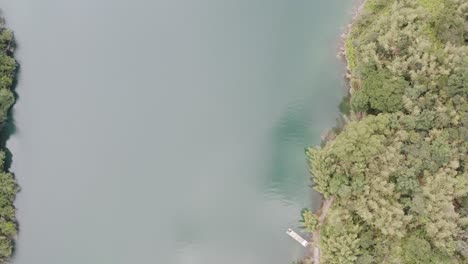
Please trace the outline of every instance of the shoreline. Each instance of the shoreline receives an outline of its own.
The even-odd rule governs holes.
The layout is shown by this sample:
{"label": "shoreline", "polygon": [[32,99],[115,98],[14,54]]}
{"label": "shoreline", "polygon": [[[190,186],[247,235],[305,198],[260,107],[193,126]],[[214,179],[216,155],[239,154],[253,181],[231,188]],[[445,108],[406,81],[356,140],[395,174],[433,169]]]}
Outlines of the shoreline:
{"label": "shoreline", "polygon": [[[356,5],[352,7],[351,14],[352,12],[350,22],[347,23],[343,31],[340,36],[337,48],[337,53],[336,55],[342,64],[343,62],[344,70],[343,79],[345,84],[343,88],[345,93],[342,101],[349,100],[353,92],[352,87],[350,83],[351,79],[351,70],[348,62],[346,46],[346,42],[351,32],[353,26],[356,20],[362,12],[367,0],[356,0]],[[323,132],[321,136],[321,140],[320,144],[324,144],[329,141],[334,139],[336,135],[335,131],[343,128],[346,123],[348,123],[351,117],[349,114],[344,112],[340,110],[337,125]]]}
{"label": "shoreline", "polygon": [[[368,0],[357,0],[356,6],[353,7],[352,12],[352,17],[350,21],[346,26],[345,31],[341,34],[340,41],[338,47],[338,54],[337,54],[345,66],[345,73],[343,77],[345,81],[346,89],[347,87],[345,97],[352,96],[352,91],[351,93],[352,88],[349,82],[351,77],[351,72],[346,54],[346,41],[348,38],[355,22],[361,13],[367,1]],[[330,129],[323,134],[321,144],[325,144],[327,142],[331,140],[336,136],[334,132],[335,128],[341,129],[345,124],[337,124],[337,126]],[[320,194],[322,198],[321,204],[315,213],[320,217],[318,213],[323,211],[322,208],[324,205],[324,201],[323,196],[324,195]],[[340,118],[344,118],[345,120],[349,120],[350,116],[340,111],[339,110]]]}
{"label": "shoreline", "polygon": [[[345,66],[344,78],[345,84],[345,94],[343,100],[349,100],[353,93],[352,88],[350,83],[351,79],[351,71],[347,57],[346,42],[356,21],[361,13],[367,1],[368,0],[357,0],[355,5],[352,9],[352,15],[350,21],[346,26],[343,33],[340,36],[337,56]],[[321,136],[321,146],[332,140],[337,136],[336,129],[341,130],[349,121],[351,115],[344,113],[340,110],[336,126],[331,128]],[[319,246],[320,234],[319,228],[318,230],[310,234],[310,241],[311,247],[305,257],[306,260],[312,257],[313,263],[318,264],[320,263],[320,250]],[[320,196],[321,199],[319,208],[314,213],[318,218],[319,224],[323,225],[325,222],[329,211],[333,204],[335,199],[333,196],[327,199],[326,200],[322,193],[317,192]]]}
{"label": "shoreline", "polygon": [[348,61],[347,57],[346,42],[357,19],[361,14],[364,7],[367,1],[368,0],[356,0],[356,4],[352,9],[352,16],[350,21],[346,26],[345,30],[344,31],[341,35],[339,45],[338,55],[346,65],[345,79],[349,81],[349,80],[351,76],[350,74],[351,70],[350,70]]}

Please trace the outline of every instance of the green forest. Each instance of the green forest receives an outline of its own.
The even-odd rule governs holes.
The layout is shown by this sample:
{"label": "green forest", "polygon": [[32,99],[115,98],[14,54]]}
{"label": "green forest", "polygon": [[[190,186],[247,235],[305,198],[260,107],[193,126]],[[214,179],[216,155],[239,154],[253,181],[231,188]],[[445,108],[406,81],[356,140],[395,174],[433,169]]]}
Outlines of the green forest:
{"label": "green forest", "polygon": [[349,71],[350,98],[342,109],[348,109],[346,124],[329,140],[319,147],[308,148],[306,152],[314,189],[323,195],[324,202],[330,208],[321,208],[316,214],[307,209],[302,212],[302,224],[307,232],[312,234],[312,251],[318,247],[320,254],[309,257],[303,263],[311,263],[319,258],[321,263],[331,264],[416,263],[435,264],[468,263],[468,45],[468,0],[367,0],[355,21],[347,37],[345,45]]}
{"label": "green forest", "polygon": [[[5,146],[0,146],[5,150],[0,150],[0,263],[7,263],[13,252],[14,244],[14,238],[17,232],[17,224],[15,216],[15,209],[13,204],[18,188],[13,174],[8,171],[8,165],[6,160],[6,156]],[[13,33],[5,27],[4,21],[0,19],[0,126],[2,129],[2,133],[5,133],[5,127],[11,106],[14,104],[15,96],[12,90],[14,85],[18,65],[13,57],[14,43]]]}

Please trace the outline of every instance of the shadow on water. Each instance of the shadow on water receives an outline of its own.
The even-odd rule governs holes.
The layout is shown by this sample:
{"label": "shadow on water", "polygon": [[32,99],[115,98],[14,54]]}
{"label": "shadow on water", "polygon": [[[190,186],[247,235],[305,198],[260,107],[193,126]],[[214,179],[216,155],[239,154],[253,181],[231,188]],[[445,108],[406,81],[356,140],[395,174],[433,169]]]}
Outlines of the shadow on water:
{"label": "shadow on water", "polygon": [[330,131],[338,135],[343,127],[344,121],[339,113],[345,114],[348,111],[349,97],[344,96],[339,105],[333,106],[323,111],[330,111],[332,108],[337,113],[335,121],[328,122],[320,118],[323,112],[317,112],[317,108],[311,107],[311,98],[304,99],[289,107],[278,121],[272,132],[271,165],[267,184],[269,192],[275,195],[280,195],[284,200],[291,201],[297,201],[303,205],[304,197],[308,197],[312,204],[306,203],[305,206],[311,206],[313,210],[318,209],[321,199],[321,195],[312,189],[313,183],[307,167],[307,162],[305,152],[305,148],[319,146],[324,144],[323,137]]}
{"label": "shadow on water", "polygon": [[293,107],[289,107],[277,124],[273,129],[272,136],[272,155],[270,176],[268,184],[270,188],[276,195],[280,195],[289,200],[293,200],[299,195],[303,195],[297,187],[307,182],[307,172],[304,152],[304,148],[310,144],[310,140],[313,139],[313,131],[310,122],[310,115],[311,109],[308,109],[303,102],[299,102]]}
{"label": "shadow on water", "polygon": [[12,85],[10,89],[13,93],[15,101],[9,110],[7,114],[7,120],[1,125],[0,138],[0,148],[5,151],[6,155],[6,159],[4,165],[7,172],[10,168],[12,163],[12,154],[10,150],[6,146],[9,139],[16,133],[17,129],[14,117],[14,107],[19,97],[18,93],[16,92],[17,82],[18,82],[17,78],[19,74],[20,70],[19,63],[15,73],[15,78]]}

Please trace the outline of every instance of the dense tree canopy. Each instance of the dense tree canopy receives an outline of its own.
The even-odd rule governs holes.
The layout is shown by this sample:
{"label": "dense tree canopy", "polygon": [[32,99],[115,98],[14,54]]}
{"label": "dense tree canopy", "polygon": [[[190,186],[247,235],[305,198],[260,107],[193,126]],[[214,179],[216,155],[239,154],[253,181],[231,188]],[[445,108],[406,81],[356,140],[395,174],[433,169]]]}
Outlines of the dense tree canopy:
{"label": "dense tree canopy", "polygon": [[[0,263],[7,263],[13,252],[14,242],[13,240],[17,232],[17,225],[15,215],[15,209],[13,204],[18,188],[14,176],[9,172],[5,164],[6,156],[5,151],[0,150]],[[8,113],[15,100],[15,97],[11,89],[14,82],[17,67],[17,63],[13,57],[13,35],[11,31],[5,28],[3,21],[0,19],[0,127],[3,127],[5,122],[7,121]]]}
{"label": "dense tree canopy", "polygon": [[351,30],[346,42],[346,53],[350,69],[351,101],[350,121],[338,136],[321,147],[308,149],[307,153],[315,189],[326,197],[334,197],[335,201],[324,223],[316,227],[320,230],[321,263],[376,263],[468,263],[468,45],[468,0],[368,0]]}

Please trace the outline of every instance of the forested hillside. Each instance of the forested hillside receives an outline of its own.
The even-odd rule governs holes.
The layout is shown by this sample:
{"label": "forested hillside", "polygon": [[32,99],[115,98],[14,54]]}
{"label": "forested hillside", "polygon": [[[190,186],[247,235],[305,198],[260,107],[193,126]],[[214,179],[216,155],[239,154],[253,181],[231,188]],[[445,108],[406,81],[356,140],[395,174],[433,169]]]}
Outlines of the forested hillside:
{"label": "forested hillside", "polygon": [[304,225],[310,233],[314,233],[313,246],[320,248],[320,263],[340,264],[349,263],[371,264],[390,263],[468,263],[468,51],[468,0],[368,0],[354,24],[346,41],[346,52],[350,73],[349,81],[351,88],[349,121],[335,138],[327,142],[323,147],[309,148],[307,152],[314,188],[323,194],[325,200],[333,202],[323,222],[318,221],[319,217],[307,210],[303,212]]}
{"label": "forested hillside", "polygon": [[[13,175],[9,173],[6,164],[6,154],[4,150],[0,150],[0,263],[7,263],[12,254],[14,242],[13,240],[16,235],[17,229],[17,225],[15,217],[15,209],[13,204],[18,188]],[[13,50],[14,46],[13,33],[9,30],[5,28],[3,20],[0,20],[0,127],[4,128],[5,122],[7,122],[8,113],[15,100],[15,97],[11,89],[14,84],[15,76],[17,68],[17,64],[13,56]],[[4,148],[5,146],[0,146]]]}

